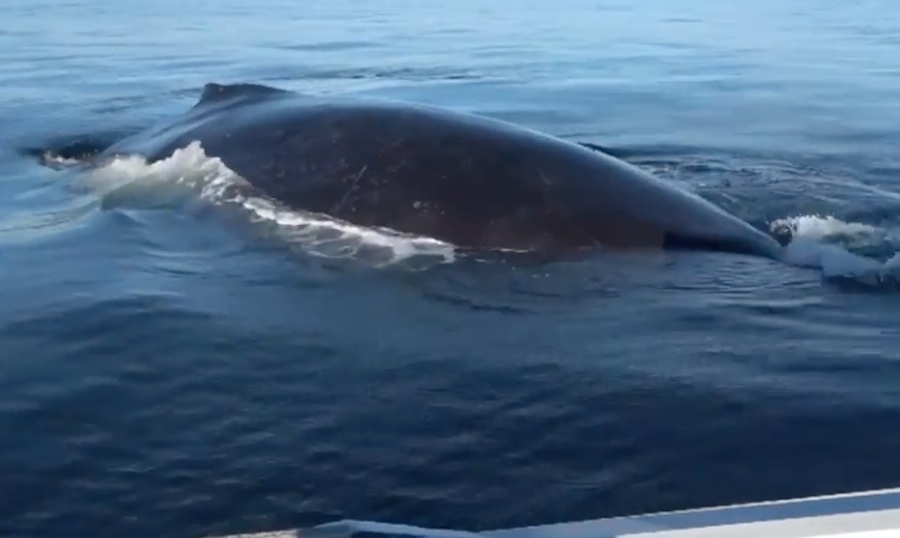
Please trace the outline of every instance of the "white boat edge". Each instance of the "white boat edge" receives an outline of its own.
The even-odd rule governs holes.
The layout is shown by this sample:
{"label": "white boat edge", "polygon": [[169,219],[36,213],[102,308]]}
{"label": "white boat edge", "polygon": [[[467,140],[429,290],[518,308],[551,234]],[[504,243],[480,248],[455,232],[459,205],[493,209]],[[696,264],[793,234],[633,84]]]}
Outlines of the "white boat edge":
{"label": "white boat edge", "polygon": [[279,531],[221,536],[217,538],[348,538],[363,532],[371,538],[381,535],[385,538],[417,537],[422,538],[696,538],[813,538],[818,537],[841,538],[900,538],[900,488],[894,488],[810,497],[675,511],[473,532],[354,520],[343,520],[314,527]]}

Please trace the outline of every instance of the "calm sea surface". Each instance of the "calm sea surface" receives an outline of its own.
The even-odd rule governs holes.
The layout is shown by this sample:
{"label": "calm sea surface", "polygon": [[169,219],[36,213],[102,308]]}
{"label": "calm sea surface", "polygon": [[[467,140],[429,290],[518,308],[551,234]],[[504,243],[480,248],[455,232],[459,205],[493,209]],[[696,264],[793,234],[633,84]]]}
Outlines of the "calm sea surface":
{"label": "calm sea surface", "polygon": [[403,240],[371,230],[332,228],[268,206],[221,212],[212,184],[224,172],[195,148],[163,164],[122,161],[89,175],[64,167],[67,158],[190,108],[204,83],[251,81],[312,93],[413,100],[502,118],[580,142],[589,142],[713,200],[757,226],[785,229],[810,242],[836,244],[880,265],[900,250],[900,15],[892,0],[715,2],[704,0],[411,1],[357,0],[162,1],[5,0],[0,21],[0,537],[192,537],[310,525],[346,517],[468,529],[483,529],[900,485],[900,288],[888,280],[843,274],[842,265],[815,249],[818,266],[802,267],[730,254],[601,255],[545,262],[459,258],[425,240]]}

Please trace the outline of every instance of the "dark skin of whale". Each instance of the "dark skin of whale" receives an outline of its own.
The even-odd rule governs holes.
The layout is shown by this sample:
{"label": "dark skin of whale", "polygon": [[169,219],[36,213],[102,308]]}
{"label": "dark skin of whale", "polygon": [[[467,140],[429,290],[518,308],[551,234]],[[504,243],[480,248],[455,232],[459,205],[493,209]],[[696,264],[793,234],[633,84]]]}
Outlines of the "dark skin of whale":
{"label": "dark skin of whale", "polygon": [[732,252],[779,258],[782,246],[771,237],[692,193],[686,192],[610,155],[495,119],[410,103],[319,98],[257,84],[206,85],[199,101],[186,114],[111,145],[99,158],[137,154],[152,162],[169,157],[176,150],[198,140],[207,156],[220,158],[226,166],[249,182],[253,189],[292,208],[325,214],[360,226],[381,227],[442,240],[464,248],[559,252],[590,248],[633,249],[673,248]]}

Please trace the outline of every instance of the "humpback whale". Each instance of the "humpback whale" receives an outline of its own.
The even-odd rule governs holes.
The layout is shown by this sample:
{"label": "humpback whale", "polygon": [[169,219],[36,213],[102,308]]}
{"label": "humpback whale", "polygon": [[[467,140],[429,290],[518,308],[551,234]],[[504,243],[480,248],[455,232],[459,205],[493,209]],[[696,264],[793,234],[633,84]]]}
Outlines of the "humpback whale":
{"label": "humpback whale", "polygon": [[100,160],[136,154],[153,163],[198,140],[207,156],[215,157],[248,182],[250,188],[295,209],[320,213],[361,226],[381,227],[442,240],[463,248],[560,252],[599,247],[613,249],[685,249],[730,252],[780,259],[783,246],[769,235],[702,198],[615,157],[566,140],[497,119],[417,103],[314,96],[254,83],[225,84],[207,83],[198,101],[183,114],[116,142],[97,156]]}

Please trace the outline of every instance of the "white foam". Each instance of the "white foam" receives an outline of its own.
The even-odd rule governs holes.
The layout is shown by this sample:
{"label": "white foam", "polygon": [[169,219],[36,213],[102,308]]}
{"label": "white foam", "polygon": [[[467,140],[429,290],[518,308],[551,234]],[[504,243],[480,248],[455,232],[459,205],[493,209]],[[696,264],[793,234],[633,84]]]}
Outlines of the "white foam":
{"label": "white foam", "polygon": [[76,166],[82,162],[76,158],[68,158],[49,151],[44,151],[41,157],[41,161],[47,166],[53,168],[67,168]]}
{"label": "white foam", "polygon": [[84,176],[84,184],[101,196],[106,204],[137,204],[142,205],[177,202],[184,194],[196,195],[213,204],[225,204],[246,212],[251,221],[266,226],[278,236],[311,255],[330,258],[353,259],[380,266],[414,259],[440,263],[453,261],[456,249],[451,245],[431,238],[408,235],[390,230],[361,227],[319,214],[291,209],[254,192],[248,183],[217,158],[208,157],[198,142],[194,142],[176,151],[169,158],[150,164],[142,158],[134,156],[117,158]]}
{"label": "white foam", "polygon": [[776,230],[781,229],[790,231],[792,236],[810,239],[824,239],[844,237],[868,237],[883,234],[880,229],[866,224],[858,223],[849,223],[828,215],[803,215],[780,219],[771,222],[771,229]]}
{"label": "white foam", "polygon": [[[84,183],[103,196],[108,196],[121,190],[126,198],[130,194],[144,194],[149,187],[163,193],[168,188],[177,187],[168,194],[185,192],[181,189],[185,187],[191,190],[199,190],[200,195],[211,200],[221,201],[230,186],[248,185],[245,181],[225,166],[220,159],[207,157],[197,141],[184,148],[178,149],[168,158],[149,165],[142,157],[134,156],[115,158],[105,165],[92,171],[84,176]],[[139,204],[143,201],[137,196],[133,196],[131,201]]]}
{"label": "white foam", "polygon": [[823,277],[830,279],[850,279],[864,284],[875,285],[900,281],[900,253],[894,253],[892,257],[885,262],[859,255],[848,250],[834,241],[843,240],[872,245],[883,242],[888,234],[880,228],[861,223],[846,222],[831,216],[803,215],[773,221],[770,226],[773,230],[787,230],[791,232],[792,239],[785,249],[785,262],[796,266],[821,269]]}
{"label": "white foam", "polygon": [[277,225],[280,236],[298,245],[311,254],[331,258],[346,258],[363,259],[375,265],[391,264],[403,260],[425,257],[447,262],[453,261],[455,253],[453,245],[431,238],[406,234],[383,228],[365,228],[322,215],[285,208],[270,200],[260,197],[246,197],[241,202],[242,206],[250,212],[257,221],[273,223]]}

